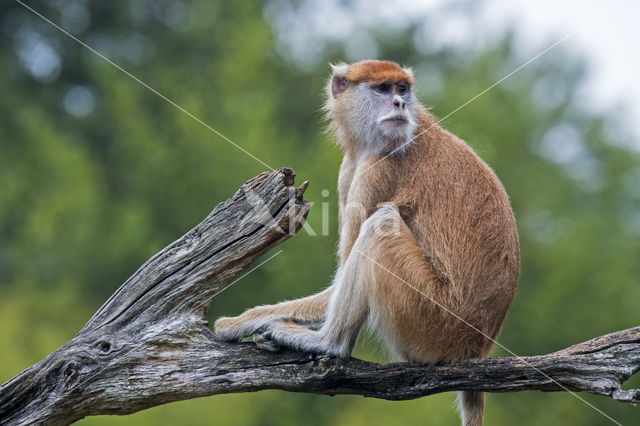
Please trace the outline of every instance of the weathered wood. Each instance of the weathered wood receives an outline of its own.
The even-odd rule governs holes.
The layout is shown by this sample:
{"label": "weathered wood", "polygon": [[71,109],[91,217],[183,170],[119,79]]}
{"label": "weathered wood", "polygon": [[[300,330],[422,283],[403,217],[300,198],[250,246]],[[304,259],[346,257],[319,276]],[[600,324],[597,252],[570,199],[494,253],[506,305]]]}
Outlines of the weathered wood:
{"label": "weathered wood", "polygon": [[47,357],[0,387],[0,424],[67,424],[89,415],[106,414],[127,414],[164,403],[215,394],[273,389],[324,394],[356,394],[393,400],[409,399],[454,390],[475,390],[498,392],[530,390],[555,391],[570,390],[605,395],[623,402],[640,402],[640,390],[621,390],[621,384],[640,369],[640,327],[605,335],[551,354],[541,356],[481,359],[436,366],[397,364],[380,365],[353,359],[345,360],[284,350],[275,354],[257,349],[253,343],[226,343],[217,341],[207,326],[206,311],[212,298],[228,285],[260,255],[298,231],[308,213],[309,205],[302,197],[306,184],[297,190],[293,185],[294,172],[289,169],[281,169],[271,173],[264,173],[246,183],[232,199],[217,206],[205,220],[184,236],[148,260],[98,311],[74,338]]}
{"label": "weathered wood", "polygon": [[[185,235],[148,260],[115,292],[72,340],[38,363],[0,387],[0,423],[69,423],[88,415],[103,412],[130,412],[160,403],[183,398],[171,396],[177,389],[163,385],[172,368],[171,358],[179,357],[186,363],[206,346],[202,342],[212,342],[212,334],[207,327],[206,313],[212,297],[227,286],[261,254],[298,231],[308,213],[309,205],[302,197],[306,184],[299,189],[293,187],[295,173],[288,168],[269,173],[264,173],[244,184],[232,199],[218,205],[205,220]],[[218,351],[214,343],[201,355],[215,360]],[[186,371],[185,380],[197,380],[198,371]]]}

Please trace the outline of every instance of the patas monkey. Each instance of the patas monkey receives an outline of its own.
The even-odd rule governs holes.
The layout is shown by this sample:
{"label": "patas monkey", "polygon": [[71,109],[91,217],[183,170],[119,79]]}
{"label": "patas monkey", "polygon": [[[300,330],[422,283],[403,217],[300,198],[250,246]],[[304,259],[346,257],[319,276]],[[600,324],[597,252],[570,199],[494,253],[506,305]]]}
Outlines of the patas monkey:
{"label": "patas monkey", "polygon": [[[514,218],[507,195],[498,178],[467,144],[441,127],[435,118],[416,99],[412,72],[390,61],[363,61],[351,65],[337,64],[327,87],[326,111],[338,143],[345,152],[338,181],[341,225],[339,248],[339,265],[331,286],[315,295],[270,306],[257,306],[236,317],[218,319],[215,324],[216,334],[224,340],[235,340],[252,335],[259,346],[273,351],[281,345],[296,349],[345,357],[350,355],[361,327],[367,321],[380,334],[390,351],[403,360],[426,363],[487,356],[500,329],[515,292],[519,273],[519,244]],[[484,393],[461,391],[459,400],[464,426],[477,426],[483,423]]]}

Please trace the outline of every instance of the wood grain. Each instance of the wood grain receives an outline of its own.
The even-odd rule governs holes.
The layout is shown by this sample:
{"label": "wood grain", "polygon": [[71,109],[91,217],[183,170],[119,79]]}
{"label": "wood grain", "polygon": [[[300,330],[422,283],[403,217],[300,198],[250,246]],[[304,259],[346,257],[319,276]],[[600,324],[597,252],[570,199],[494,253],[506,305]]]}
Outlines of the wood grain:
{"label": "wood grain", "polygon": [[310,205],[302,198],[306,184],[294,188],[294,171],[281,168],[250,180],[229,200],[220,204],[195,228],[148,260],[113,294],[72,340],[0,387],[0,424],[68,424],[87,416],[102,414],[127,414],[169,402],[217,394],[275,389],[322,394],[356,394],[392,400],[411,399],[446,391],[469,390],[504,392],[529,390],[586,392],[608,396],[621,402],[640,403],[640,390],[621,390],[621,384],[640,369],[640,327],[605,335],[551,354],[539,356],[481,359],[434,366],[414,365],[402,363],[381,365],[354,359],[343,360],[331,357],[283,350],[277,353],[261,351],[252,343],[226,343],[218,341],[208,327],[206,316],[208,307],[216,295],[229,285],[261,255],[297,232],[305,220]]}

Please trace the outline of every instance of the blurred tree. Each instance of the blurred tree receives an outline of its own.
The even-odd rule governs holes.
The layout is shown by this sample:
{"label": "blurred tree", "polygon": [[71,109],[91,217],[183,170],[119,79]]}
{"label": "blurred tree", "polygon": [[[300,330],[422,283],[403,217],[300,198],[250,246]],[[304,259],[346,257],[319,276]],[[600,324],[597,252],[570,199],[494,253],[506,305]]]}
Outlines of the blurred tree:
{"label": "blurred tree", "polygon": [[[144,260],[190,228],[248,178],[267,168],[15,2],[0,3],[0,66],[4,73],[0,81],[0,288],[0,380],[5,381],[70,338],[90,315]],[[377,56],[415,66],[421,98],[442,118],[528,59],[514,47],[512,32],[489,43],[438,44],[435,29],[453,13],[473,23],[473,2],[454,2],[428,16],[410,16],[403,25],[374,27],[359,2],[327,2],[326,10],[309,1],[231,2],[148,0],[101,2],[50,0],[28,4],[272,167],[290,166],[311,183],[307,198],[315,203],[308,222],[316,237],[304,231],[283,246],[284,252],[228,290],[213,307],[212,316],[237,313],[245,307],[308,294],[327,284],[333,271],[337,231],[336,180],[340,154],[323,131],[320,109],[327,62]],[[445,120],[444,125],[468,141],[496,171],[509,191],[519,224],[522,248],[522,276],[519,291],[500,340],[517,354],[541,353],[638,323],[640,232],[640,158],[618,134],[613,112],[598,116],[585,107],[578,91],[586,69],[580,59],[558,47]],[[351,397],[332,398],[270,392],[230,395],[168,405],[123,418],[89,418],[83,423],[278,424],[414,424],[428,419],[434,424],[458,424],[449,394],[399,404]],[[604,425],[605,418],[571,395],[526,394],[489,396],[487,424],[550,424],[560,417],[573,424]],[[638,418],[634,408],[587,396],[587,400],[624,424]],[[356,355],[369,359],[387,359],[369,339],[361,339]],[[323,235],[324,220],[328,220],[328,235]]]}

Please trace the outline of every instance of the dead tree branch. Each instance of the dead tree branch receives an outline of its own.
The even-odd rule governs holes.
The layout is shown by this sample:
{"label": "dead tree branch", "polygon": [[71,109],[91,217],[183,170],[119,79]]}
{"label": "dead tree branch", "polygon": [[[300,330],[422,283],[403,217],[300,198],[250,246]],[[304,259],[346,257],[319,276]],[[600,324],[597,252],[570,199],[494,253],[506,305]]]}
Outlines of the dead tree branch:
{"label": "dead tree branch", "polygon": [[244,184],[232,199],[218,205],[205,220],[184,236],[151,258],[118,289],[71,341],[0,387],[0,424],[67,424],[89,415],[108,414],[127,414],[169,402],[216,394],[274,389],[323,394],[356,394],[393,400],[410,399],[452,390],[473,390],[496,392],[531,390],[554,391],[570,390],[605,395],[622,402],[640,402],[640,390],[621,390],[621,384],[640,369],[640,327],[605,335],[548,355],[517,358],[481,359],[436,366],[397,364],[379,365],[355,359],[343,360],[330,357],[285,351],[275,354],[261,351],[252,343],[229,344],[217,341],[208,327],[206,313],[212,298],[228,285],[260,255],[297,232],[308,213],[309,205],[302,197],[306,184],[299,188],[293,186],[294,172],[288,168],[264,173]]}

